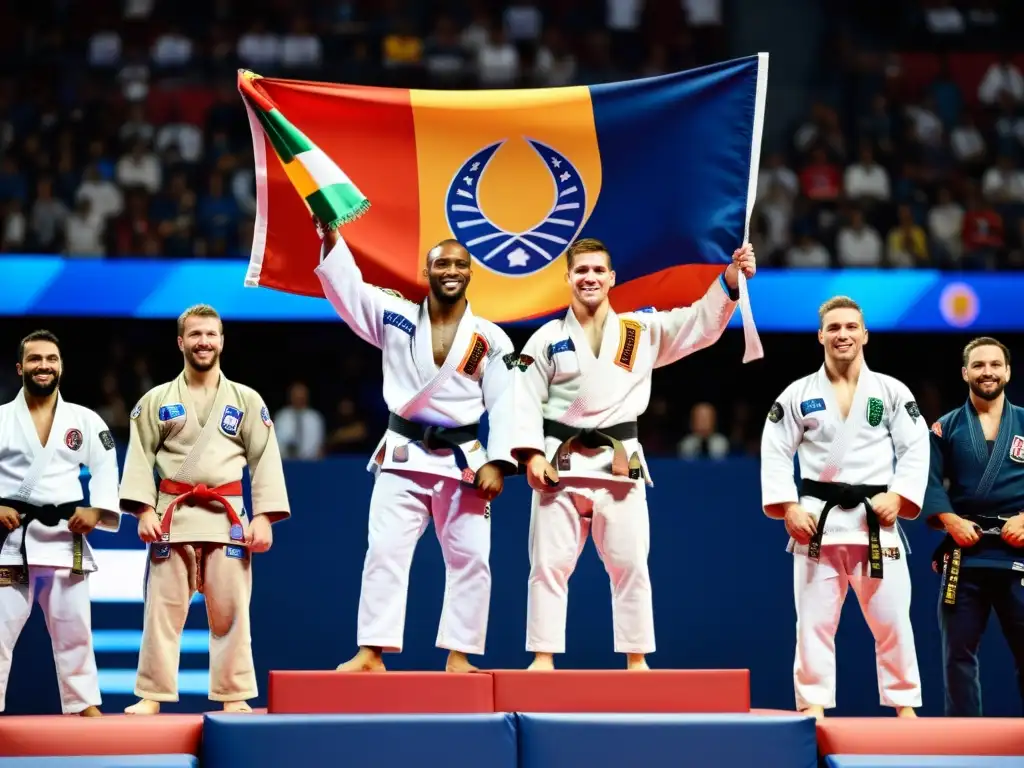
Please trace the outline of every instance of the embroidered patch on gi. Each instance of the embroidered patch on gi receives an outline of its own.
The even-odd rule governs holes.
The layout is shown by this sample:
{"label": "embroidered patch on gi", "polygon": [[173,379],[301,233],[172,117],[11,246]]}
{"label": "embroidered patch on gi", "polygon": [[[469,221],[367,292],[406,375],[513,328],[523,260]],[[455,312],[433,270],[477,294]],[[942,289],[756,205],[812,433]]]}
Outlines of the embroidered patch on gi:
{"label": "embroidered patch on gi", "polygon": [[392,456],[392,461],[398,463],[408,462],[409,456],[408,446],[404,444],[402,445],[395,446]]}
{"label": "embroidered patch on gi", "polygon": [[1020,463],[1024,463],[1024,437],[1015,434],[1012,439],[1009,451],[1009,457],[1013,460]]}
{"label": "embroidered patch on gi", "polygon": [[468,350],[457,370],[458,372],[470,377],[475,376],[479,369],[480,364],[485,358],[490,347],[485,338],[478,333],[474,333]]}
{"label": "embroidered patch on gi", "polygon": [[375,288],[388,295],[404,300],[405,298],[401,293],[396,290],[379,286],[368,284],[371,287]]}
{"label": "embroidered patch on gi", "polygon": [[224,410],[221,421],[220,426],[224,433],[232,436],[236,436],[243,416],[243,412],[234,406],[227,405]]}
{"label": "embroidered patch on gi", "polygon": [[390,325],[395,327],[411,336],[415,333],[416,325],[407,318],[399,313],[389,310],[385,310],[383,314],[383,321],[384,325]]}
{"label": "embroidered patch on gi", "polygon": [[235,559],[244,559],[245,555],[245,550],[242,546],[230,545],[225,548],[225,553],[227,557]]}
{"label": "embroidered patch on gi", "polygon": [[827,409],[823,398],[813,398],[801,402],[800,406],[801,414],[805,416],[811,413]]}
{"label": "embroidered patch on gi", "polygon": [[180,403],[176,403],[176,404],[164,405],[160,407],[158,417],[160,421],[168,421],[185,416],[186,412],[184,405]]}
{"label": "embroidered patch on gi", "polygon": [[261,419],[268,428],[272,426],[273,424],[268,408],[264,405],[261,409],[260,413]]}
{"label": "embroidered patch on gi", "polygon": [[876,427],[881,424],[884,413],[884,405],[881,399],[873,397],[868,399],[867,408],[867,419],[870,426]]}
{"label": "embroidered patch on gi", "polygon": [[81,431],[75,428],[71,428],[65,433],[64,440],[66,446],[71,450],[76,451],[80,449],[83,443],[83,435]]}
{"label": "embroidered patch on gi", "polygon": [[471,468],[467,467],[462,470],[461,480],[464,484],[471,485],[475,483],[476,473]]}
{"label": "embroidered patch on gi", "polygon": [[639,339],[642,328],[640,322],[622,318],[620,322],[620,339],[615,362],[619,366],[631,372],[634,366],[639,347]]}
{"label": "embroidered patch on gi", "polygon": [[1024,571],[1024,563],[1016,561],[1011,564],[1011,570],[1019,572]]}
{"label": "embroidered patch on gi", "polygon": [[897,560],[901,559],[901,555],[900,551],[898,547],[890,547],[886,548],[882,548],[881,553],[883,558],[891,560]]}
{"label": "embroidered patch on gi", "polygon": [[484,514],[483,515],[485,520],[489,520],[491,516],[491,502],[485,502]]}
{"label": "embroidered patch on gi", "polygon": [[565,352],[575,351],[575,345],[571,338],[567,338],[550,344],[547,350],[547,356],[549,361],[553,360],[554,355]]}
{"label": "embroidered patch on gi", "polygon": [[108,451],[114,449],[115,445],[115,441],[112,434],[109,430],[105,430],[99,433],[99,439],[103,447]]}
{"label": "embroidered patch on gi", "polygon": [[784,417],[784,410],[782,404],[776,401],[771,407],[768,414],[768,420],[773,423],[778,423]]}
{"label": "embroidered patch on gi", "polygon": [[921,415],[921,413],[918,404],[914,401],[908,401],[904,406],[911,418],[915,424],[917,420]]}
{"label": "embroidered patch on gi", "polygon": [[645,307],[634,311],[636,312],[641,313],[654,313],[657,311],[655,307],[651,306]]}
{"label": "embroidered patch on gi", "polygon": [[937,436],[941,438],[942,436],[942,427],[940,421],[937,421],[931,425],[931,431]]}
{"label": "embroidered patch on gi", "polygon": [[141,415],[142,409],[142,401],[140,400],[133,409],[130,414],[130,419],[135,420]]}
{"label": "embroidered patch on gi", "polygon": [[170,544],[160,544],[152,547],[152,555],[153,559],[167,559],[170,555]]}
{"label": "embroidered patch on gi", "polygon": [[533,364],[534,358],[531,356],[523,354],[510,353],[502,357],[502,359],[509,371],[517,367],[521,372],[525,372],[529,366]]}

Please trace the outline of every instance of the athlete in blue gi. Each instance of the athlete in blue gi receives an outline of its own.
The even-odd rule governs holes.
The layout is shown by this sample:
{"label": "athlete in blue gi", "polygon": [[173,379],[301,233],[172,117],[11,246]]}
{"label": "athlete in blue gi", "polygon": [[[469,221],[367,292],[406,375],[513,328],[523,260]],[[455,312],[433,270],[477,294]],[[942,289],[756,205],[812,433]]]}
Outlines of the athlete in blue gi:
{"label": "athlete in blue gi", "polygon": [[1012,405],[1003,393],[1010,376],[1010,351],[994,338],[984,337],[972,341],[964,348],[962,374],[970,389],[966,404],[944,415],[932,426],[931,473],[922,511],[930,525],[947,533],[933,558],[933,567],[943,575],[937,612],[943,647],[946,716],[982,716],[978,650],[990,613],[994,610],[1014,656],[1018,686],[1024,701],[1024,408]]}

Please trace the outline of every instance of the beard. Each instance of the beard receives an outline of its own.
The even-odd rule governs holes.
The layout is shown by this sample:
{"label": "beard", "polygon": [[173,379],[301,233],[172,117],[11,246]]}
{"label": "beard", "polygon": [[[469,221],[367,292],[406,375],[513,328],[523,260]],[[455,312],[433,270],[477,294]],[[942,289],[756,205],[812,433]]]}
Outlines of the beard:
{"label": "beard", "polygon": [[443,304],[449,305],[453,305],[460,301],[465,295],[468,285],[468,281],[464,281],[457,292],[453,294],[446,293],[441,279],[431,276],[429,279],[429,287],[434,299]]}
{"label": "beard", "polygon": [[[58,388],[60,380],[60,374],[55,371],[51,371],[47,369],[30,371],[24,371],[22,377],[24,389],[33,396],[38,397],[45,397],[50,395]],[[50,383],[43,385],[36,383],[32,377],[41,373],[51,373],[53,377]]]}
{"label": "beard", "polygon": [[185,356],[188,363],[193,369],[199,372],[204,372],[210,370],[219,360],[219,353],[213,350],[208,362],[202,362],[197,359],[193,350],[186,350]]}
{"label": "beard", "polygon": [[981,399],[988,401],[992,401],[998,398],[1003,392],[1006,385],[1006,381],[1000,381],[996,382],[996,387],[990,391],[982,390],[982,382],[970,381],[969,386],[972,393]]}

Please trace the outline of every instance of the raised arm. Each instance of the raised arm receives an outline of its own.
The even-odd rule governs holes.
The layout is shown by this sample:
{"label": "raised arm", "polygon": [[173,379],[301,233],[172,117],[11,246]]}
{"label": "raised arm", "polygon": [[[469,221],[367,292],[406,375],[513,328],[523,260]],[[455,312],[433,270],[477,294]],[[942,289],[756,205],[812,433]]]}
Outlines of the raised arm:
{"label": "raised arm", "polygon": [[322,243],[323,257],[315,272],[321,283],[325,296],[338,314],[358,337],[381,349],[384,341],[384,327],[388,320],[394,323],[400,321],[402,305],[413,305],[381,288],[365,283],[351,251],[337,230],[328,230]]}
{"label": "raised arm", "polygon": [[158,497],[158,493],[154,475],[155,460],[161,437],[157,411],[157,400],[152,390],[143,396],[130,414],[130,424],[129,441],[124,464],[119,492],[121,510],[137,515],[154,510]]}
{"label": "raised arm", "polygon": [[761,445],[761,486],[763,511],[770,518],[783,520],[790,505],[799,504],[799,495],[794,476],[794,456],[802,438],[802,426],[792,407],[790,390],[788,388],[770,408],[763,430]]}
{"label": "raised arm", "polygon": [[896,459],[894,475],[888,490],[898,494],[902,500],[899,516],[913,520],[919,516],[924,501],[929,480],[930,448],[928,427],[909,388],[899,382],[897,388],[895,410],[890,427]]}
{"label": "raised arm", "polygon": [[690,306],[655,313],[651,317],[655,355],[655,367],[662,367],[713,344],[721,337],[735,310],[739,296],[738,291],[729,287],[723,274],[716,278],[703,297]]}
{"label": "raised arm", "polygon": [[514,405],[513,380],[513,371],[505,362],[504,357],[515,355],[514,346],[506,333],[499,328],[495,327],[490,340],[491,348],[488,352],[482,375],[482,387],[484,404],[488,414],[489,428],[487,451],[489,462],[501,462],[503,474],[515,474],[518,468],[516,460],[512,452],[513,430],[517,417]]}
{"label": "raised arm", "polygon": [[100,514],[96,527],[111,532],[118,532],[121,516],[118,483],[118,467],[114,439],[106,424],[98,414],[92,411],[89,415],[91,423],[88,459],[89,481],[89,504],[91,508],[99,510]]}
{"label": "raised arm", "polygon": [[250,476],[253,516],[265,515],[268,521],[273,523],[290,517],[290,506],[288,500],[282,459],[273,423],[268,409],[260,396],[253,391],[248,391],[247,395],[249,414],[259,414],[258,418],[243,419],[242,434]]}

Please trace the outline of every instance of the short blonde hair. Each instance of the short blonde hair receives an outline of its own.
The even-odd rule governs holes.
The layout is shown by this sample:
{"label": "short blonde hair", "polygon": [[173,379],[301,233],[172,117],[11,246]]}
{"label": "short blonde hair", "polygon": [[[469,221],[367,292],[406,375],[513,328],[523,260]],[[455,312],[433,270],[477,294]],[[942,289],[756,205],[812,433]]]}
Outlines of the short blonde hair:
{"label": "short blonde hair", "polygon": [[178,336],[182,336],[187,318],[192,317],[214,318],[218,320],[221,332],[223,335],[223,322],[218,312],[211,306],[207,304],[197,304],[189,307],[181,313],[177,321],[177,330]]}
{"label": "short blonde hair", "polygon": [[582,254],[602,252],[607,253],[609,270],[611,267],[611,256],[605,244],[596,238],[582,238],[573,242],[566,252],[567,266],[571,269],[575,257]]}
{"label": "short blonde hair", "polygon": [[818,312],[819,316],[819,329],[823,329],[823,321],[827,313],[833,310],[847,308],[856,310],[861,316],[862,325],[864,324],[863,317],[863,312],[859,304],[851,298],[846,296],[835,296],[823,303],[820,307]]}

